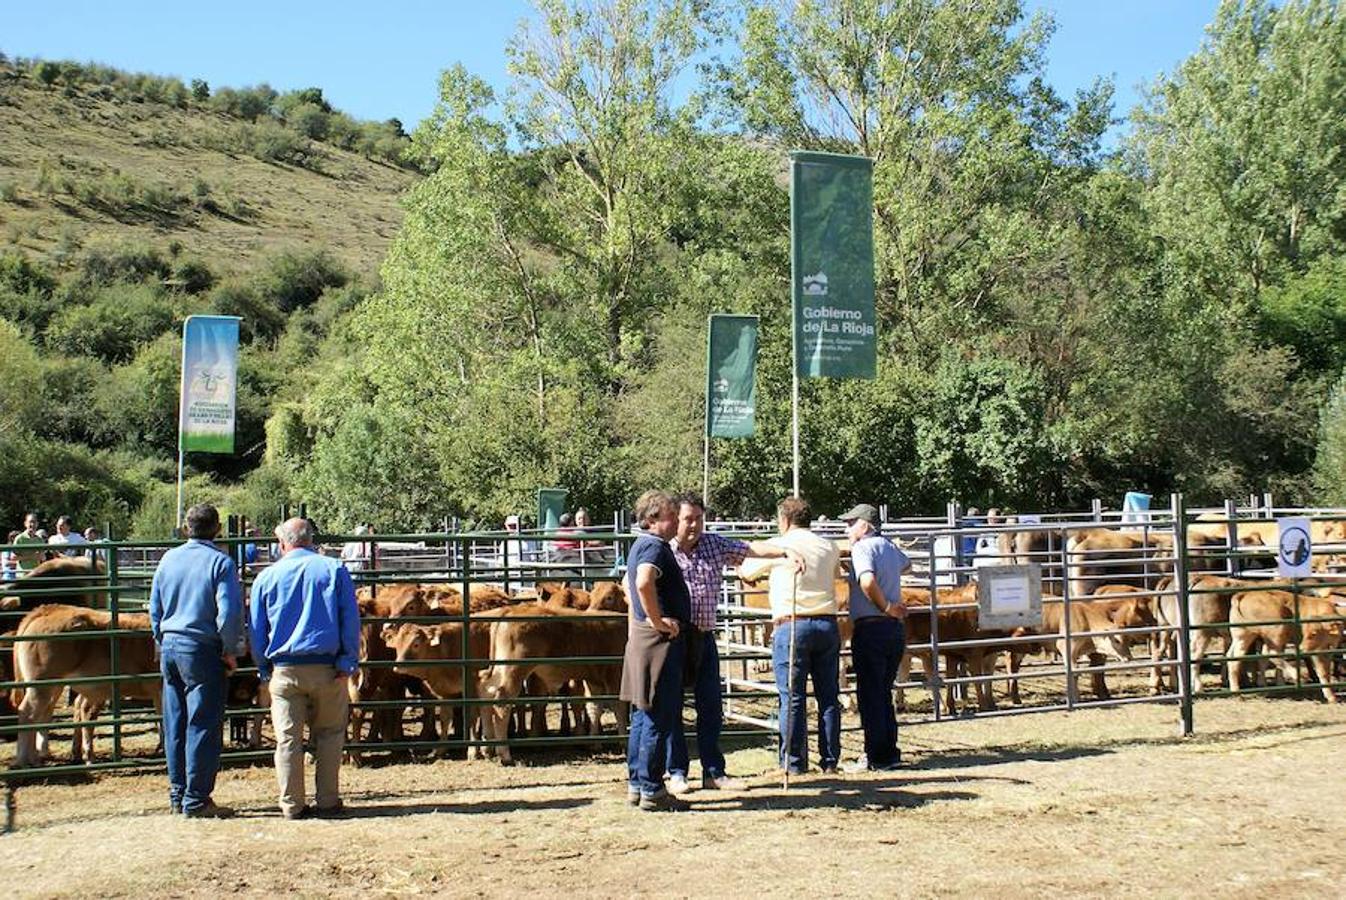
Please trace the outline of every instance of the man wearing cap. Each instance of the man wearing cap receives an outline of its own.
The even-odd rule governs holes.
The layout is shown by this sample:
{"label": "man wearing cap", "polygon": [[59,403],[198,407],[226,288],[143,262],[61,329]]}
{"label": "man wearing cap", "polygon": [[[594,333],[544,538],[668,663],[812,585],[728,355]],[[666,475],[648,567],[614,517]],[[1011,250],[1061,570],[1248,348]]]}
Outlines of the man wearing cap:
{"label": "man wearing cap", "polygon": [[901,763],[897,745],[897,725],[892,693],[905,643],[905,609],[901,594],[901,576],[911,568],[910,560],[894,543],[881,535],[877,510],[872,505],[861,503],[842,515],[851,545],[849,572],[849,614],[854,624],[851,646],[857,689],[857,699],[864,737],[864,757],[846,767],[849,772],[893,770]]}

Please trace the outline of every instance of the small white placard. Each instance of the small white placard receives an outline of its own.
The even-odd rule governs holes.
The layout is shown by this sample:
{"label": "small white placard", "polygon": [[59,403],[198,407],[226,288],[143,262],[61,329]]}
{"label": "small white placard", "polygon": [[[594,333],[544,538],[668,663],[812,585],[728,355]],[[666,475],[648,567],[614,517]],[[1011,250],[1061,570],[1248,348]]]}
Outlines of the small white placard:
{"label": "small white placard", "polygon": [[1286,578],[1299,578],[1311,576],[1312,546],[1310,523],[1307,518],[1281,518],[1276,520],[1278,528],[1278,546],[1277,550],[1278,574]]}
{"label": "small white placard", "polygon": [[978,570],[979,625],[983,628],[1014,628],[1023,625],[1035,625],[1041,622],[1041,576],[1039,564],[1017,566],[986,566]]}

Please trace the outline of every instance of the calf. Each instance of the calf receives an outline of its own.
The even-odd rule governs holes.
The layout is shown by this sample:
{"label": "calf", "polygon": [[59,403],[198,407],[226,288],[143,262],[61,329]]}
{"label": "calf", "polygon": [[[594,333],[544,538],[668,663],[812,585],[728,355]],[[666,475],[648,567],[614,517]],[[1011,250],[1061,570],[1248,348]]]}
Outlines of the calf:
{"label": "calf", "polygon": [[[556,693],[567,681],[578,680],[584,684],[588,695],[618,693],[627,631],[627,621],[592,615],[560,613],[541,604],[527,604],[504,610],[491,628],[489,649],[491,658],[498,661],[488,670],[482,682],[483,695],[495,699],[498,705],[485,711],[487,734],[503,740],[507,737],[508,704],[520,695],[525,681],[532,677],[540,681],[547,693]],[[568,656],[612,657],[611,662],[574,664],[538,661]],[[498,748],[501,763],[510,764],[512,759],[508,745],[503,742]],[[591,728],[595,734],[601,724],[596,706],[591,711]],[[617,723],[622,727],[620,712]]]}
{"label": "calf", "polygon": [[[63,640],[29,640],[16,642],[14,654],[16,676],[19,681],[53,680],[107,676],[112,672],[110,638],[93,637]],[[16,633],[20,637],[52,636],[108,630],[111,617],[108,612],[48,603],[25,615]],[[159,673],[147,615],[121,614],[118,627],[139,632],[118,638],[118,673],[126,676]],[[47,723],[62,689],[60,685],[40,685],[14,690],[20,726]],[[49,754],[46,733],[26,730],[19,734],[15,766],[34,766]],[[83,698],[85,720],[90,721],[111,697],[114,682],[81,683],[73,689]],[[158,678],[115,682],[120,695],[157,701],[159,695]],[[91,743],[91,729],[82,736],[77,729],[75,751],[82,755],[85,742]]]}
{"label": "calf", "polygon": [[[1337,702],[1333,684],[1331,656],[1320,651],[1330,651],[1343,646],[1343,624],[1331,599],[1308,595],[1298,595],[1278,589],[1235,593],[1230,600],[1230,627],[1229,680],[1231,693],[1242,690],[1239,678],[1244,662],[1242,658],[1260,644],[1271,656],[1271,663],[1280,670],[1288,685],[1298,682],[1298,664],[1281,656],[1289,645],[1297,645],[1300,652],[1316,654],[1308,658],[1319,681],[1324,699],[1331,704]],[[1303,621],[1328,618],[1331,621]]]}
{"label": "calf", "polygon": [[[397,663],[392,671],[419,679],[436,699],[443,700],[464,696],[464,667],[460,665],[444,665],[445,661],[463,661],[462,625],[454,621],[439,625],[387,624],[381,631],[382,640],[393,653]],[[468,660],[484,659],[490,648],[490,625],[484,622],[473,622],[468,633]],[[465,718],[465,732],[475,732],[478,716],[478,706],[468,706]],[[438,706],[441,727],[447,736],[453,711],[446,703]],[[482,758],[481,746],[472,746],[471,758]],[[479,682],[483,675],[479,670],[475,676]]]}

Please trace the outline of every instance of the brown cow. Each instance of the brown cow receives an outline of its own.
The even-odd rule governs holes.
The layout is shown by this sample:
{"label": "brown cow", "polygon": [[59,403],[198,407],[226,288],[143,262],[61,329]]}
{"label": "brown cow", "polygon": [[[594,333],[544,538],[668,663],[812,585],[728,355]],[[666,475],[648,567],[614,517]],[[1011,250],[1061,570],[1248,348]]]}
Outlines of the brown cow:
{"label": "brown cow", "polygon": [[[15,644],[14,658],[17,680],[28,681],[108,676],[111,672],[110,639],[90,637],[81,639],[20,641]],[[18,636],[64,635],[108,630],[111,617],[107,612],[66,605],[46,604],[26,615],[16,632]],[[119,628],[143,631],[143,635],[129,635],[118,638],[119,675],[158,674],[147,615],[122,614],[119,618]],[[20,699],[16,696],[20,725],[50,722],[53,708],[62,690],[61,685],[43,685],[24,688]],[[45,733],[28,730],[19,734],[15,766],[34,766],[49,753]],[[81,684],[74,689],[85,698],[85,712],[92,718],[111,696],[112,682]],[[144,697],[158,701],[158,678],[120,682],[121,696]],[[81,737],[76,734],[76,750],[82,750]]]}
{"label": "brown cow", "polygon": [[628,612],[628,603],[624,585],[619,582],[595,582],[590,592],[589,611]]}
{"label": "brown cow", "polygon": [[[1221,639],[1225,648],[1230,646],[1230,632],[1229,627],[1231,598],[1237,589],[1253,586],[1254,582],[1213,575],[1196,575],[1189,577],[1188,600],[1188,615],[1190,628],[1189,655],[1191,666],[1191,690],[1199,693],[1202,689],[1200,674],[1201,660],[1211,649],[1216,638]],[[1156,609],[1159,623],[1173,630],[1180,626],[1178,598],[1175,594],[1160,597]],[[1159,654],[1161,658],[1176,659],[1177,631],[1169,630],[1161,634],[1162,644]],[[1159,591],[1173,591],[1173,578],[1166,578],[1156,586]]]}
{"label": "brown cow", "polygon": [[[92,607],[98,602],[104,592],[87,589],[105,584],[105,566],[100,559],[88,556],[72,557],[61,556],[41,563],[18,579],[7,584],[5,590],[16,591],[13,595],[0,597],[0,611],[13,612],[28,612],[41,605],[57,603],[66,605]],[[46,591],[64,587],[61,594],[24,594],[25,589]]]}
{"label": "brown cow", "polygon": [[[1145,590],[1151,589],[1163,577],[1172,574],[1175,542],[1172,533],[1156,530],[1148,533],[1095,528],[1073,533],[1067,543],[1069,588],[1072,601],[1091,598],[1095,584],[1126,585]],[[1200,566],[1203,557],[1223,546],[1221,542],[1200,532],[1189,531],[1187,541],[1189,555],[1195,559],[1194,566]]]}
{"label": "brown cow", "polygon": [[[382,640],[394,654],[397,661],[394,672],[420,679],[435,698],[443,700],[464,696],[464,666],[444,662],[463,660],[462,625],[456,622],[448,622],[438,625],[386,624],[381,631]],[[490,626],[488,622],[472,622],[469,632],[468,659],[485,659],[490,647]],[[442,704],[438,707],[441,726],[445,735],[449,733],[452,711],[450,705]],[[478,706],[468,706],[465,718],[465,732],[475,732],[478,718]],[[482,747],[474,746],[471,753],[472,758],[482,758]],[[483,673],[479,671],[476,676],[479,683]]]}
{"label": "brown cow", "polygon": [[1044,632],[1054,614],[1058,621],[1057,651],[1064,658],[1068,653],[1072,664],[1086,657],[1089,661],[1094,694],[1099,699],[1110,699],[1102,667],[1109,656],[1121,661],[1131,661],[1130,645],[1137,640],[1149,642],[1149,635],[1128,635],[1126,630],[1153,627],[1157,624],[1147,597],[1131,597],[1117,596],[1138,592],[1138,588],[1127,585],[1103,585],[1094,592],[1095,600],[1071,600],[1069,621],[1070,639],[1067,645],[1063,604],[1044,604]]}
{"label": "brown cow", "polygon": [[[1343,642],[1343,626],[1340,613],[1330,599],[1280,590],[1242,591],[1233,595],[1230,602],[1231,643],[1229,657],[1229,680],[1231,693],[1241,691],[1239,677],[1245,661],[1240,658],[1250,653],[1260,644],[1271,657],[1272,664],[1280,670],[1288,685],[1298,682],[1298,662],[1281,657],[1288,645],[1297,644],[1300,652],[1316,654],[1341,647]],[[1324,698],[1329,704],[1337,701],[1333,683],[1331,656],[1325,654],[1310,656],[1310,664],[1318,678]],[[1328,618],[1332,621],[1303,621]]]}
{"label": "brown cow", "polygon": [[[960,669],[976,677],[994,674],[995,659],[1005,647],[998,645],[982,645],[966,647],[955,647],[948,644],[986,638],[1011,636],[1006,631],[984,631],[978,628],[976,582],[969,583],[955,588],[939,588],[936,596],[939,609],[937,621],[939,652],[945,663],[946,677],[956,677]],[[935,672],[929,649],[911,649],[931,642],[931,602],[929,589],[902,588],[902,599],[907,608],[906,629],[907,650],[899,667],[899,681],[907,681],[912,659],[921,659],[926,673]],[[996,707],[990,681],[976,681],[974,685],[978,708],[986,712]],[[955,708],[954,684],[946,688],[946,705],[951,712]]]}
{"label": "brown cow", "polygon": [[[549,695],[571,680],[581,680],[588,695],[617,693],[620,687],[621,659],[625,649],[627,621],[594,614],[563,614],[542,604],[525,604],[502,611],[500,619],[491,628],[489,649],[491,658],[499,661],[488,670],[482,682],[483,694],[496,700],[498,705],[485,711],[487,734],[504,741],[509,713],[509,703],[519,696],[525,681],[532,677],[539,680]],[[566,656],[614,657],[610,663],[562,664],[533,661]],[[512,760],[508,745],[503,743],[497,748],[502,764],[510,764]],[[591,710],[591,733],[597,733],[601,723],[596,706]],[[622,714],[617,711],[619,732],[623,727]]]}

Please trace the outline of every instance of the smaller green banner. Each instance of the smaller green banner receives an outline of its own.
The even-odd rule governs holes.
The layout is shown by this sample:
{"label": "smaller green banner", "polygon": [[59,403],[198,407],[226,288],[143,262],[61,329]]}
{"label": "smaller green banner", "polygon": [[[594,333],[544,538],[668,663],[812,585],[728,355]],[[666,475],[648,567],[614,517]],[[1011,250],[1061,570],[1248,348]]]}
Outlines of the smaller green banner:
{"label": "smaller green banner", "polygon": [[755,369],[758,341],[758,316],[714,314],[709,317],[707,364],[706,413],[706,434],[711,437],[736,438],[751,438],[755,431]]}
{"label": "smaller green banner", "polygon": [[537,525],[540,530],[551,531],[559,527],[561,515],[565,512],[568,496],[568,489],[544,488],[537,491],[538,516]]}

